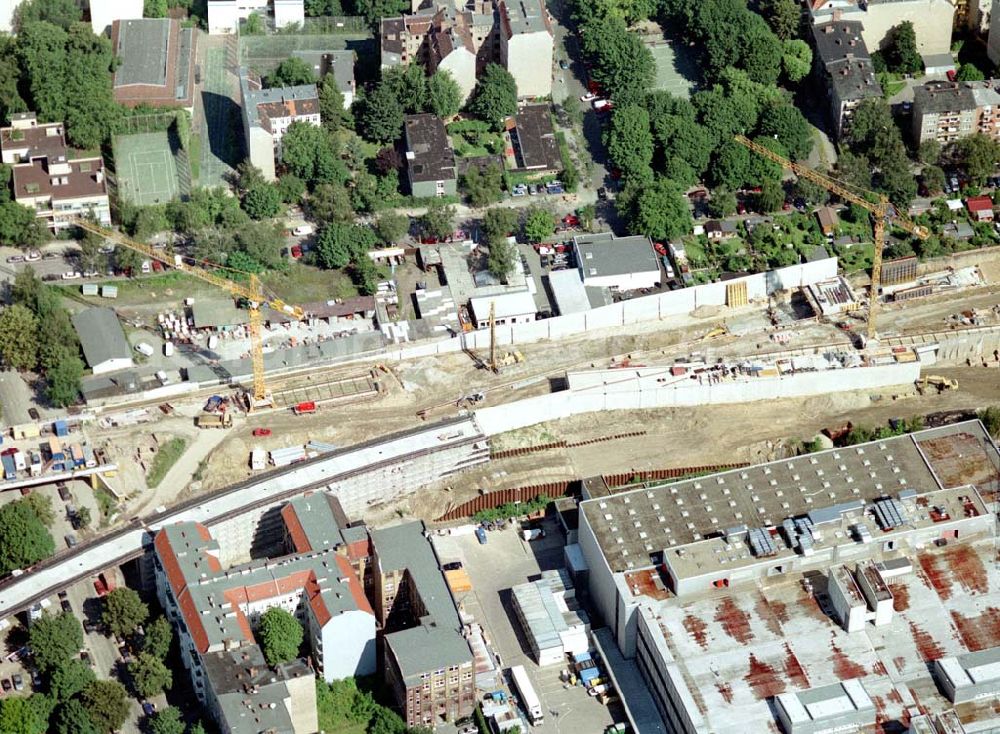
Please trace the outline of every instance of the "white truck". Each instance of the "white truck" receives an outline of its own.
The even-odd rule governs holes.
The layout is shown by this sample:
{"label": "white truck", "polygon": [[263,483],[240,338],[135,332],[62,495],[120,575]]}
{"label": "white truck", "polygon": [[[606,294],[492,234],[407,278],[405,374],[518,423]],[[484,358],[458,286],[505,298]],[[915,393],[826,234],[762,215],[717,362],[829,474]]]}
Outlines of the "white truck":
{"label": "white truck", "polygon": [[542,723],[544,719],[540,701],[523,666],[518,665],[510,668],[511,677],[519,699],[532,725],[536,726]]}

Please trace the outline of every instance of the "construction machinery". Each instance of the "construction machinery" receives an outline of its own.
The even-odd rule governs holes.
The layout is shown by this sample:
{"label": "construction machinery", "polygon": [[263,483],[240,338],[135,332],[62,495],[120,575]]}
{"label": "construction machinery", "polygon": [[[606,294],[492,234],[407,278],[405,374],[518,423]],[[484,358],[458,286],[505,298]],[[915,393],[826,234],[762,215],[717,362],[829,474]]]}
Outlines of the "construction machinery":
{"label": "construction machinery", "polygon": [[937,375],[926,375],[917,380],[916,385],[919,392],[922,395],[927,393],[929,388],[935,388],[938,393],[958,389],[958,384],[957,380]]}
{"label": "construction machinery", "polygon": [[247,284],[234,281],[199,266],[187,262],[180,256],[162,252],[146,244],[134,240],[121,233],[102,227],[87,219],[75,218],[71,222],[85,231],[94,233],[111,242],[137,252],[154,261],[160,262],[223,289],[235,297],[245,299],[249,307],[249,327],[251,343],[251,358],[253,373],[252,389],[246,394],[248,412],[273,405],[273,399],[266,383],[263,354],[262,321],[261,307],[265,305],[274,310],[297,320],[303,320],[305,313],[301,307],[289,304],[277,297],[266,293],[262,284],[256,274],[243,272],[230,268],[219,268],[246,278]]}
{"label": "construction machinery", "polygon": [[853,187],[857,192],[850,190],[845,184],[800,164],[796,163],[741,135],[736,135],[736,141],[765,158],[793,171],[797,176],[809,180],[846,201],[862,207],[872,215],[874,234],[874,252],[865,343],[870,344],[876,339],[876,322],[881,275],[882,257],[887,226],[896,226],[921,239],[927,239],[929,234],[926,229],[916,224],[894,206],[885,195]]}

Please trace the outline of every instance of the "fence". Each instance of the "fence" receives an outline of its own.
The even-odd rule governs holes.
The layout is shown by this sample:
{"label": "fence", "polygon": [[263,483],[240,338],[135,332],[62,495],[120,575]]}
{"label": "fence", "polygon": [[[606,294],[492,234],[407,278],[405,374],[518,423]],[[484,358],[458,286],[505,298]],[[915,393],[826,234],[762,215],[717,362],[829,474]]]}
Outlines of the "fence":
{"label": "fence", "polygon": [[370,36],[370,28],[364,16],[322,16],[320,17],[307,17],[302,28],[302,33],[313,35],[320,35],[324,34],[335,35],[347,34]]}
{"label": "fence", "polygon": [[573,494],[578,494],[580,485],[579,480],[573,480],[499,490],[481,495],[450,509],[436,520],[439,522],[447,522],[471,517],[481,511],[495,508],[507,503],[526,502],[540,496],[556,499]]}
{"label": "fence", "polygon": [[176,123],[178,114],[175,110],[161,113],[130,115],[121,118],[118,134],[128,135],[168,131]]}

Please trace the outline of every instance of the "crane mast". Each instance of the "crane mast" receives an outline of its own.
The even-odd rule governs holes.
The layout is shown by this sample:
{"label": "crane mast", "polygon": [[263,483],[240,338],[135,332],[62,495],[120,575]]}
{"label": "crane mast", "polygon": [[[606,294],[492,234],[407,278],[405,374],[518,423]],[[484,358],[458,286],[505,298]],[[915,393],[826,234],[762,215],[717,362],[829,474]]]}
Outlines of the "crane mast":
{"label": "crane mast", "polygon": [[863,192],[868,196],[876,198],[875,203],[865,196],[852,191],[839,182],[803,165],[792,161],[776,153],[768,148],[741,135],[736,135],[736,141],[761,156],[791,170],[799,177],[815,183],[843,200],[860,206],[871,214],[873,221],[874,249],[866,333],[869,343],[876,338],[876,325],[884,243],[887,225],[896,226],[923,240],[929,236],[926,230],[915,223],[893,206],[885,195],[872,192]]}
{"label": "crane mast", "polygon": [[170,256],[157,250],[149,245],[132,239],[121,233],[102,227],[87,219],[75,218],[72,223],[84,230],[96,234],[110,241],[200,279],[228,292],[234,297],[246,299],[249,306],[249,327],[251,342],[252,390],[248,392],[248,408],[252,410],[270,405],[272,398],[266,382],[264,365],[262,332],[263,322],[261,307],[266,306],[297,320],[303,320],[305,313],[301,307],[289,304],[278,298],[267,295],[258,276],[252,273],[241,273],[249,277],[247,285],[230,280],[199,266],[184,262],[180,256]]}

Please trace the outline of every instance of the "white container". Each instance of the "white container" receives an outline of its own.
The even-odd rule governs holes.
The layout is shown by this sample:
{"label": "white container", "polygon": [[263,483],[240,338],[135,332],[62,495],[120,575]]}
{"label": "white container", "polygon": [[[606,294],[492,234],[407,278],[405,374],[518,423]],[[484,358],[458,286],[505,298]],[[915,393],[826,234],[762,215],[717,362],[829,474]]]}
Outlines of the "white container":
{"label": "white container", "polygon": [[251,455],[250,463],[252,471],[260,471],[266,468],[267,460],[267,453],[262,449],[257,448],[252,450]]}
{"label": "white container", "polygon": [[133,348],[138,352],[148,357],[154,355],[154,350],[152,346],[145,342],[140,342]]}
{"label": "white container", "polygon": [[214,334],[209,336],[208,343],[208,348],[214,350],[218,345],[219,340],[217,335]]}
{"label": "white container", "polygon": [[164,342],[164,356],[169,357],[173,356],[174,350],[174,344],[170,341]]}

